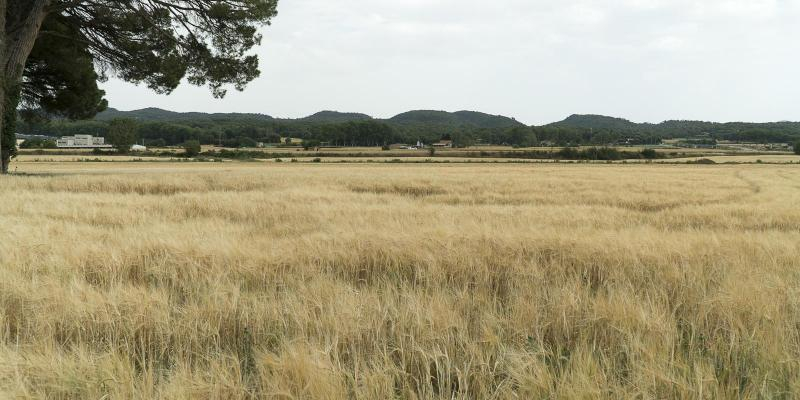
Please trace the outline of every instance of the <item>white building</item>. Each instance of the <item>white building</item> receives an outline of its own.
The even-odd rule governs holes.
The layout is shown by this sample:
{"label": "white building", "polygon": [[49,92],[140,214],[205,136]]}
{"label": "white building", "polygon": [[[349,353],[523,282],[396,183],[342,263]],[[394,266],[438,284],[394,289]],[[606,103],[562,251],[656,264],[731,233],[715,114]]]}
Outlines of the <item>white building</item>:
{"label": "white building", "polygon": [[91,135],[76,135],[74,136],[65,136],[58,139],[56,143],[58,148],[107,148],[112,146],[105,144],[105,139],[102,137],[95,137]]}

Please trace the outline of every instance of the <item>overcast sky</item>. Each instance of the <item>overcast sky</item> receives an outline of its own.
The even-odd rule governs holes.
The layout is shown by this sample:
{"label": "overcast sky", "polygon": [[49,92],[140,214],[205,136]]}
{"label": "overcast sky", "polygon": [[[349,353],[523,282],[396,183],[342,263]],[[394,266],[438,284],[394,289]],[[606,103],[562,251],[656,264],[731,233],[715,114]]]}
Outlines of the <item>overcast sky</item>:
{"label": "overcast sky", "polygon": [[381,118],[414,109],[471,110],[511,116],[532,125],[556,121],[574,113],[593,113],[623,117],[639,122],[659,122],[666,119],[696,119],[720,121],[759,121],[800,120],[800,0],[329,0],[279,0],[279,16],[264,31],[264,43],[257,51],[261,58],[262,76],[241,93],[233,91],[223,100],[214,100],[207,89],[185,85],[169,96],[154,95],[145,88],[113,80],[103,85],[111,106],[123,110],[157,107],[178,111],[254,112],[295,119],[322,110],[362,112]]}

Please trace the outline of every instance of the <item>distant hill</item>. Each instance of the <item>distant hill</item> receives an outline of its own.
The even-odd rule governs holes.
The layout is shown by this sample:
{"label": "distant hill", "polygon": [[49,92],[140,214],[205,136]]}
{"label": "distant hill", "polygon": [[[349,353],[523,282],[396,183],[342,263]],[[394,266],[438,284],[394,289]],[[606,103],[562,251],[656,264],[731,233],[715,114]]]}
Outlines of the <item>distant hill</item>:
{"label": "distant hill", "polygon": [[668,120],[656,124],[650,123],[636,123],[625,119],[600,115],[586,114],[587,115],[573,114],[564,120],[546,125],[548,127],[562,127],[604,130],[629,131],[651,131],[655,132],[672,131],[683,131],[687,133],[710,132],[737,132],[749,130],[776,130],[797,131],[800,127],[800,122],[783,121],[779,122],[756,123],[748,122],[712,122],[692,120]]}
{"label": "distant hill", "polygon": [[576,132],[592,131],[596,134],[609,133],[628,136],[642,136],[661,139],[668,138],[682,138],[700,135],[705,135],[716,139],[767,143],[772,142],[790,142],[800,137],[800,122],[791,122],[787,121],[764,123],[728,122],[723,123],[691,120],[670,120],[655,124],[649,123],[636,123],[625,119],[598,115],[582,115],[574,114],[562,121],[545,125],[541,128],[553,128]]}
{"label": "distant hill", "polygon": [[632,130],[643,126],[647,126],[652,124],[640,124],[632,122],[626,119],[612,117],[600,115],[586,114],[588,115],[573,114],[564,120],[547,125],[548,126],[558,126],[575,128],[594,129],[628,130]]}
{"label": "distant hill", "polygon": [[[514,144],[526,131],[508,129],[526,126],[513,118],[472,111],[456,111],[418,110],[402,113],[388,119],[374,119],[367,114],[324,111],[299,119],[277,119],[265,114],[180,112],[151,108],[123,112],[112,108],[100,114],[92,121],[71,121],[58,119],[45,123],[20,121],[18,133],[33,135],[64,136],[79,133],[95,134],[101,136],[107,133],[108,121],[115,118],[131,118],[141,122],[139,132],[143,140],[160,141],[169,145],[179,145],[188,140],[198,140],[205,144],[226,141],[226,145],[235,146],[261,141],[273,144],[282,137],[311,139],[343,146],[374,146],[389,143],[415,143],[420,140],[428,144],[448,136],[459,143]],[[659,144],[665,140],[686,138],[712,145],[718,141],[733,141],[763,143],[791,143],[800,139],[800,122],[787,121],[767,123],[728,122],[724,123],[683,120],[669,120],[657,124],[632,122],[626,119],[592,114],[574,114],[561,121],[535,127],[528,131],[537,140],[558,146],[581,145],[608,145],[616,143],[641,144]]]}
{"label": "distant hill", "polygon": [[[205,129],[222,129],[233,132],[243,129],[267,129],[266,125],[279,124],[282,135],[300,137],[306,135],[310,125],[343,123],[350,121],[369,121],[384,122],[393,127],[401,136],[431,138],[445,134],[455,134],[466,131],[474,132],[484,130],[501,131],[511,127],[524,125],[512,118],[472,111],[451,112],[432,110],[418,110],[402,113],[388,119],[374,119],[367,114],[324,111],[299,119],[277,119],[265,114],[231,113],[174,112],[157,108],[148,108],[130,111],[122,111],[111,108],[96,117],[96,121],[104,122],[116,118],[131,118],[142,122],[159,123],[169,123]],[[722,123],[686,120],[669,120],[657,124],[632,122],[626,119],[594,114],[574,114],[561,121],[538,127],[537,134],[541,140],[571,143],[575,141],[605,143],[621,138],[638,137],[644,143],[658,143],[661,139],[705,135],[721,140],[729,140],[759,142],[791,142],[800,138],[800,122],[751,123],[733,122]],[[503,141],[502,137],[485,137],[484,141]],[[84,127],[90,130],[98,127]]]}
{"label": "distant hill", "polygon": [[268,115],[261,114],[239,113],[212,113],[190,112],[183,113],[170,111],[157,108],[148,108],[130,111],[122,111],[112,108],[110,108],[94,117],[97,120],[104,121],[116,118],[129,118],[147,122],[154,122],[158,121],[162,122],[173,121],[204,121],[234,119],[271,121],[275,119]]}
{"label": "distant hill", "polygon": [[512,118],[499,115],[492,115],[484,113],[471,111],[460,111],[453,113],[459,120],[483,128],[495,128],[519,126],[523,126],[526,125]]}
{"label": "distant hill", "polygon": [[487,114],[473,111],[460,111],[452,113],[451,112],[428,110],[417,110],[399,114],[389,119],[389,122],[408,125],[418,124],[431,125],[440,125],[459,126],[463,125],[481,128],[496,128],[505,127],[522,126],[523,124],[512,118]]}
{"label": "distant hill", "polygon": [[309,116],[299,119],[299,121],[325,123],[336,123],[363,120],[370,120],[373,118],[368,115],[360,113],[345,113],[333,111],[322,111]]}
{"label": "distant hill", "polygon": [[[374,120],[371,116],[361,113],[346,113],[334,111],[322,111],[306,117],[297,119],[277,119],[265,114],[223,113],[213,114],[197,112],[176,112],[155,108],[148,108],[130,111],[124,111],[111,108],[97,115],[95,119],[99,121],[106,121],[116,118],[130,118],[145,122],[188,122],[199,123],[213,121],[225,121],[229,122],[240,121],[256,122],[260,121],[269,122],[273,121],[307,123],[341,123],[351,121],[357,121]],[[403,113],[386,120],[377,120],[398,125],[430,125],[456,127],[465,126],[475,128],[504,128],[525,125],[512,118],[471,111],[464,111],[452,112],[425,110],[418,110]]]}

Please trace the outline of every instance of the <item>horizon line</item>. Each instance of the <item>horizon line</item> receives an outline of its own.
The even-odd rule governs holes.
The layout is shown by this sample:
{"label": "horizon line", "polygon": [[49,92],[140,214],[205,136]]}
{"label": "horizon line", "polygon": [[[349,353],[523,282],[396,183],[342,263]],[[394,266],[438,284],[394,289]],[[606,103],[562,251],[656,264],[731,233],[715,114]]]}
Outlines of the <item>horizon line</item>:
{"label": "horizon line", "polygon": [[305,119],[324,112],[330,112],[342,114],[358,114],[366,116],[374,120],[382,120],[387,121],[393,118],[406,113],[424,111],[442,112],[452,114],[460,112],[471,112],[483,114],[490,116],[501,117],[510,119],[532,127],[549,125],[565,121],[571,117],[576,116],[590,116],[607,118],[620,119],[638,125],[657,125],[669,122],[681,121],[682,122],[696,122],[720,124],[734,124],[738,123],[751,124],[800,123],[800,121],[786,120],[758,121],[746,121],[742,120],[734,121],[719,121],[695,119],[683,119],[677,118],[669,119],[665,119],[659,122],[652,122],[648,121],[642,122],[636,121],[623,117],[594,113],[572,113],[560,120],[539,124],[528,124],[520,120],[515,117],[502,114],[494,114],[481,111],[464,109],[454,111],[431,109],[414,109],[401,112],[385,118],[377,117],[363,112],[345,111],[340,111],[329,109],[322,110],[300,117],[281,117],[269,114],[258,112],[246,112],[224,111],[213,112],[203,111],[179,111],[171,110],[159,107],[148,107],[126,110],[121,109],[109,106],[104,112],[112,110],[125,113],[148,110],[157,110],[179,114],[188,114],[192,113],[212,115],[217,114],[248,115],[258,115],[268,117],[277,120],[291,120],[293,121]]}

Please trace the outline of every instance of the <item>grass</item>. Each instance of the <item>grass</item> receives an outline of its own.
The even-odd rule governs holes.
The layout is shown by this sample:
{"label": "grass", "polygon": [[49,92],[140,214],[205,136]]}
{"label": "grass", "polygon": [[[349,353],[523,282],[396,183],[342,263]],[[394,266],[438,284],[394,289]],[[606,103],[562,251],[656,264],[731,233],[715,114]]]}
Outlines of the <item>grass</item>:
{"label": "grass", "polygon": [[497,398],[797,398],[800,394],[800,175],[792,165],[383,164],[242,163],[118,163],[21,163],[20,175],[0,178],[4,194],[0,230],[0,398],[255,398],[372,399],[395,398],[472,399]]}

